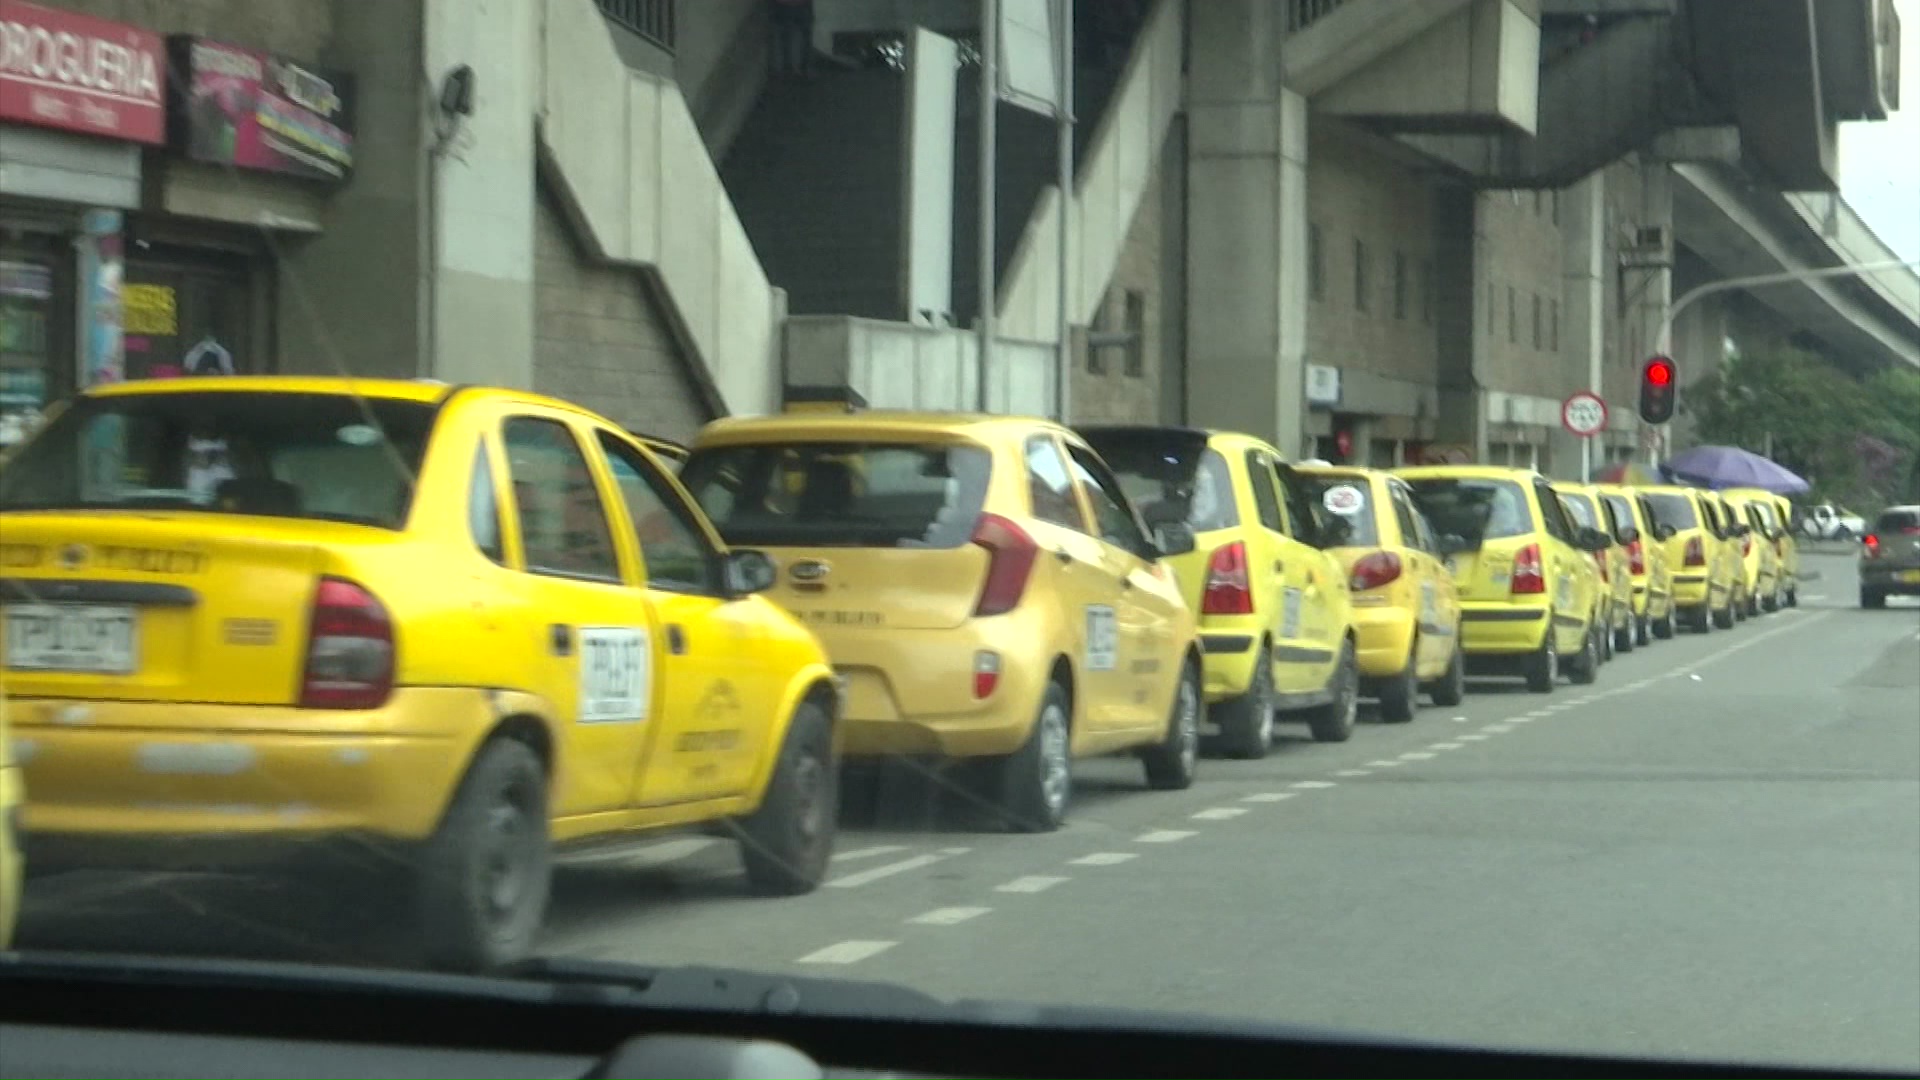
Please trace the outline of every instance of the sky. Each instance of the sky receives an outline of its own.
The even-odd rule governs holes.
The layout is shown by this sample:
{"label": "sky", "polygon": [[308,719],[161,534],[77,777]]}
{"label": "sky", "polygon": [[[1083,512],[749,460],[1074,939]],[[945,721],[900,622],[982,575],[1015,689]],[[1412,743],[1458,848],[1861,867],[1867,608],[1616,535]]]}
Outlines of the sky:
{"label": "sky", "polygon": [[1841,125],[1839,151],[1841,192],[1844,198],[1902,259],[1920,260],[1920,0],[1894,0],[1902,25],[1901,108],[1882,122],[1855,122]]}

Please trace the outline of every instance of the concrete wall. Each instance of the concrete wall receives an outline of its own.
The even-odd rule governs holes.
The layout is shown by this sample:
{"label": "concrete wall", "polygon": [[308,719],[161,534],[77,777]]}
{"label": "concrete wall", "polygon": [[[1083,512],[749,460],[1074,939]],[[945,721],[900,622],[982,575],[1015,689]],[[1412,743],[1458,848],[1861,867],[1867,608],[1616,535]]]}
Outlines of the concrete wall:
{"label": "concrete wall", "polygon": [[553,195],[543,187],[535,209],[533,270],[536,287],[531,385],[540,392],[580,402],[629,427],[684,441],[712,416],[671,332],[670,323],[638,270],[597,265],[578,240]]}
{"label": "concrete wall", "polygon": [[[1559,310],[1561,345],[1566,339],[1561,228],[1554,222],[1554,192],[1493,192],[1481,193],[1477,209],[1481,241],[1496,256],[1488,262],[1484,282],[1488,290],[1479,299],[1478,330],[1486,336],[1483,375],[1487,389],[1560,399],[1572,387],[1562,361],[1562,350],[1555,347],[1552,328],[1553,312]],[[1541,313],[1541,338],[1535,345],[1533,311],[1537,296]]]}
{"label": "concrete wall", "polygon": [[1177,417],[1163,417],[1163,382],[1171,359],[1166,324],[1171,311],[1182,303],[1180,296],[1169,296],[1164,266],[1184,259],[1176,227],[1166,228],[1164,191],[1168,169],[1181,170],[1184,163],[1168,161],[1163,153],[1162,167],[1153,172],[1116,259],[1105,302],[1096,310],[1093,331],[1124,331],[1127,293],[1136,291],[1144,303],[1138,371],[1128,371],[1128,349],[1108,347],[1090,355],[1084,335],[1077,335],[1070,396],[1071,419],[1075,422],[1154,422]]}
{"label": "concrete wall", "polygon": [[205,36],[230,43],[277,52],[296,59],[317,62],[331,39],[337,5],[313,0],[88,0],[53,0],[51,6],[142,26],[163,34],[185,33]]}

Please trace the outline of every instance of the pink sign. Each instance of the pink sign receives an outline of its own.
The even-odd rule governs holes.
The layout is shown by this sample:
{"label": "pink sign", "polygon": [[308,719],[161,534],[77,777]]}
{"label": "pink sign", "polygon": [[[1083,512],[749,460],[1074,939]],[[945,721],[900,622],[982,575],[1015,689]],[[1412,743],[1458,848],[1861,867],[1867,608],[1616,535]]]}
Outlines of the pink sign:
{"label": "pink sign", "polygon": [[166,57],[161,37],[145,29],[15,0],[0,0],[0,120],[151,144],[164,142]]}
{"label": "pink sign", "polygon": [[350,81],[343,76],[323,74],[283,57],[199,38],[188,38],[180,45],[184,69],[188,74],[182,135],[188,155],[198,161],[335,181],[345,180],[353,164],[353,100]]}

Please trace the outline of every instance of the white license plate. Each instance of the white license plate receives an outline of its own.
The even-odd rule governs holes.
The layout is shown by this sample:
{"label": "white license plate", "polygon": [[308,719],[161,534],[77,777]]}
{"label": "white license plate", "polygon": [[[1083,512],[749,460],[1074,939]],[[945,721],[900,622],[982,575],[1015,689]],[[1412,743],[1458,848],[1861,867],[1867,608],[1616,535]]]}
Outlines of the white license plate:
{"label": "white license plate", "polygon": [[8,669],[113,674],[127,674],[137,670],[137,610],[131,607],[96,605],[12,605],[5,608],[5,662]]}

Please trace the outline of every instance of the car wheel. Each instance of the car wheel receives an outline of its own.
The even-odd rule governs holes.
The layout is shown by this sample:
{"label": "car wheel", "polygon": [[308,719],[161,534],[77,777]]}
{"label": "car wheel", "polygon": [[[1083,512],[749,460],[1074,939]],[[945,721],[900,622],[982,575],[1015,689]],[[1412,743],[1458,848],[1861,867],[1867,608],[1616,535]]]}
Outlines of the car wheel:
{"label": "car wheel", "polygon": [[519,741],[500,737],[483,746],[462,781],[440,825],[423,850],[417,885],[417,924],[428,960],[433,966],[459,971],[486,971],[528,956],[544,920],[551,884],[547,778],[543,764],[532,749]]}
{"label": "car wheel", "polygon": [[1734,628],[1737,619],[1736,612],[1736,603],[1730,599],[1728,604],[1713,615],[1713,624],[1716,629],[1726,630]]}
{"label": "car wheel", "polygon": [[1661,640],[1671,640],[1676,634],[1676,619],[1673,607],[1670,603],[1663,617],[1651,625],[1651,632],[1654,638]]}
{"label": "car wheel", "polygon": [[1643,631],[1643,624],[1641,619],[1630,614],[1627,624],[1612,633],[1614,652],[1619,653],[1631,653],[1640,642],[1640,635]]}
{"label": "car wheel", "polygon": [[1457,639],[1447,670],[1441,679],[1429,688],[1430,697],[1436,706],[1445,707],[1458,706],[1464,699],[1466,688],[1466,677],[1464,651],[1458,646]]}
{"label": "car wheel", "polygon": [[1549,619],[1549,626],[1540,649],[1530,656],[1526,662],[1525,678],[1528,689],[1535,693],[1552,693],[1557,685],[1559,674],[1559,663],[1554,639],[1555,635]]}
{"label": "car wheel", "polygon": [[1886,608],[1887,594],[1884,590],[1862,586],[1860,590],[1860,606],[1864,609],[1882,609]]}
{"label": "car wheel", "polygon": [[1199,750],[1202,697],[1199,665],[1189,660],[1183,666],[1180,679],[1176,687],[1165,734],[1161,742],[1142,751],[1141,756],[1148,785],[1155,790],[1183,790],[1191,786],[1196,776]]}
{"label": "car wheel", "polygon": [[1598,622],[1594,624],[1597,641],[1597,658],[1600,663],[1610,662],[1614,657],[1614,638],[1610,619],[1606,622]]}
{"label": "car wheel", "polygon": [[1650,614],[1636,619],[1633,627],[1635,648],[1650,645],[1653,635],[1653,620]]}
{"label": "car wheel", "polygon": [[1252,681],[1247,692],[1229,701],[1213,706],[1213,718],[1220,729],[1223,752],[1231,759],[1258,760],[1267,757],[1274,734],[1274,695],[1271,651],[1263,645],[1260,649]]}
{"label": "car wheel", "polygon": [[1580,653],[1568,666],[1569,681],[1577,685],[1590,685],[1597,680],[1601,659],[1602,646],[1600,640],[1606,634],[1601,628],[1593,627],[1589,631]]}
{"label": "car wheel", "polygon": [[1790,586],[1786,594],[1785,601],[1786,606],[1796,608],[1798,607],[1797,582],[1794,585]]}
{"label": "car wheel", "polygon": [[1344,639],[1330,686],[1333,696],[1329,702],[1307,711],[1306,718],[1311,735],[1316,742],[1346,742],[1353,733],[1357,711],[1358,689],[1358,675],[1354,644],[1350,639]]}
{"label": "car wheel", "polygon": [[811,700],[800,704],[788,729],[760,808],[744,821],[739,845],[743,868],[751,888],[766,895],[797,895],[815,890],[827,873],[835,838],[838,803],[837,769],[832,748],[832,723],[826,711]]}
{"label": "car wheel", "polygon": [[1055,831],[1063,822],[1072,796],[1070,707],[1066,691],[1057,683],[1049,683],[1027,741],[1017,752],[997,762],[997,801],[1009,827],[1018,832],[1039,833]]}
{"label": "car wheel", "polygon": [[1413,720],[1418,710],[1420,689],[1416,660],[1419,650],[1419,643],[1417,637],[1407,657],[1406,666],[1402,672],[1384,681],[1379,688],[1379,710],[1381,719],[1388,723],[1404,723]]}

